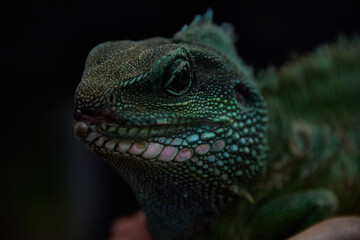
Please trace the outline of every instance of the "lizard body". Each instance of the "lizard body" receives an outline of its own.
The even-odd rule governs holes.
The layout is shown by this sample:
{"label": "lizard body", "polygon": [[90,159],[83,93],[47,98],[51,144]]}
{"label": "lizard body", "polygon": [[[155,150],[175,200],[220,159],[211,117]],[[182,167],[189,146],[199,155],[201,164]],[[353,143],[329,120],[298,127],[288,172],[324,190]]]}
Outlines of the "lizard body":
{"label": "lizard body", "polygon": [[[208,11],[204,16],[197,16],[190,25],[186,26],[171,39],[153,38],[141,41],[119,41],[100,44],[91,51],[87,59],[83,76],[75,94],[75,132],[88,148],[117,170],[133,189],[146,216],[151,235],[156,239],[185,239],[199,237],[251,238],[266,237],[275,239],[283,237],[324,218],[336,211],[338,204],[337,193],[327,181],[312,185],[314,175],[322,173],[320,169],[346,165],[346,172],[335,171],[332,179],[351,182],[339,193],[344,194],[354,187],[359,186],[359,134],[350,127],[343,130],[342,125],[350,126],[358,120],[359,112],[354,114],[338,126],[334,119],[335,130],[327,126],[318,125],[327,115],[323,114],[312,119],[298,117],[300,106],[287,117],[289,106],[283,106],[285,99],[291,101],[296,84],[289,84],[289,94],[280,99],[275,97],[282,89],[276,85],[287,84],[287,72],[277,75],[269,71],[260,78],[259,85],[263,93],[259,91],[251,72],[238,57],[234,45],[235,35],[229,23],[219,26],[212,24],[212,12]],[[279,227],[287,228],[284,219],[292,219],[290,229],[300,219],[303,225],[289,231],[278,231]],[[354,211],[354,201],[344,201],[350,204],[346,207],[340,204],[344,213]],[[279,221],[270,221],[276,208],[280,214]],[[359,197],[359,190],[343,198]],[[270,105],[269,115],[263,96]],[[319,213],[309,217],[309,210]],[[338,144],[345,141],[344,146]]]}

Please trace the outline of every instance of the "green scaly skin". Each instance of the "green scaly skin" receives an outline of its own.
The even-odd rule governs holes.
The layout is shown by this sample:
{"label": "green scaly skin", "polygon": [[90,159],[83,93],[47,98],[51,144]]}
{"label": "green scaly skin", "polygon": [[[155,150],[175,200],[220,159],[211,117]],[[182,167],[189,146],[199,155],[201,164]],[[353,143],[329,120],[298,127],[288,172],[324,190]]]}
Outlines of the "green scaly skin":
{"label": "green scaly skin", "polygon": [[[359,128],[350,127],[359,119],[359,109],[352,104],[347,104],[352,113],[342,121],[328,119],[337,112],[320,111],[314,106],[304,110],[302,103],[321,96],[323,87],[331,96],[335,88],[325,82],[313,91],[307,92],[305,87],[299,89],[299,83],[307,77],[296,79],[297,73],[308,71],[305,63],[309,57],[278,72],[271,69],[258,76],[261,94],[250,71],[239,58],[234,47],[235,36],[230,24],[218,26],[212,23],[212,13],[210,9],[205,15],[195,17],[194,21],[169,39],[157,37],[141,41],[119,41],[100,44],[91,51],[87,59],[83,76],[75,94],[75,132],[88,148],[117,170],[133,189],[142,208],[146,214],[149,231],[154,239],[186,239],[193,238],[218,239],[239,239],[244,238],[281,239],[331,215],[338,209],[338,213],[359,213],[355,198],[359,199]],[[360,98],[350,95],[343,101],[338,101],[334,111],[341,110],[351,97]],[[358,88],[359,70],[348,82]],[[354,46],[359,58],[360,54],[358,40]],[[312,64],[316,70],[321,65]],[[301,93],[299,98],[295,97],[296,92]],[[346,46],[340,53],[346,52]]]}

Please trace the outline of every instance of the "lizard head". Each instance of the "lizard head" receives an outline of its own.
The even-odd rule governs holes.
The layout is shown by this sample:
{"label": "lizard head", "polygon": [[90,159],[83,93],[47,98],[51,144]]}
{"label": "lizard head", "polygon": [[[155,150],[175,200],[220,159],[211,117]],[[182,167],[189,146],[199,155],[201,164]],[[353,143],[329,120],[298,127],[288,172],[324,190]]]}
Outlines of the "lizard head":
{"label": "lizard head", "polygon": [[191,188],[191,184],[195,182],[209,184],[219,189],[230,189],[234,192],[240,190],[233,186],[244,185],[263,167],[266,142],[266,113],[264,101],[254,84],[251,74],[238,57],[233,46],[233,39],[227,27],[219,27],[211,23],[204,15],[175,35],[173,39],[155,38],[142,41],[119,41],[100,44],[91,51],[87,59],[83,76],[75,95],[75,132],[88,148],[114,167],[127,178],[130,184],[137,185],[145,178],[142,184],[163,177],[167,179],[166,184]]}
{"label": "lizard head", "polygon": [[[76,91],[75,132],[91,150],[108,158],[109,156],[121,162],[125,159],[144,162],[148,164],[179,165],[188,165],[189,169],[202,167],[204,174],[212,175],[220,171],[220,175],[231,177],[248,178],[261,166],[263,152],[261,148],[264,137],[264,104],[261,96],[246,75],[224,56],[212,50],[183,43],[176,43],[160,38],[137,42],[125,41],[103,43],[93,49],[88,58],[82,80]],[[233,166],[246,164],[255,166],[239,173],[241,169]],[[223,171],[223,165],[227,165],[228,171]]]}

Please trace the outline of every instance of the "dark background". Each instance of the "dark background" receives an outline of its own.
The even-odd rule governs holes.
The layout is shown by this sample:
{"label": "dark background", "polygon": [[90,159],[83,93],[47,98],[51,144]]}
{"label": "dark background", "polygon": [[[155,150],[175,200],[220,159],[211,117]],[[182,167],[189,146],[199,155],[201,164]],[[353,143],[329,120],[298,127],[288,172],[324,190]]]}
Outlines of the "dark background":
{"label": "dark background", "polygon": [[137,208],[136,200],[129,188],[112,169],[85,149],[73,134],[72,125],[73,94],[82,74],[84,63],[88,52],[97,44],[105,41],[127,39],[138,40],[155,36],[170,37],[184,25],[190,23],[196,14],[203,14],[210,6],[214,11],[215,23],[232,22],[238,34],[237,48],[244,61],[258,70],[271,64],[279,66],[286,61],[293,52],[305,54],[321,43],[334,41],[340,33],[351,34],[360,30],[360,1],[288,1],[284,2],[226,1],[200,2],[170,1],[166,2],[138,1],[133,0],[125,2],[119,1],[73,1],[69,2],[51,1],[36,2],[32,1],[14,1],[1,3],[1,56],[3,61],[1,79],[2,156],[1,179],[1,207],[0,226],[4,228],[0,233],[0,239],[106,239],[112,222],[120,216],[133,213]]}

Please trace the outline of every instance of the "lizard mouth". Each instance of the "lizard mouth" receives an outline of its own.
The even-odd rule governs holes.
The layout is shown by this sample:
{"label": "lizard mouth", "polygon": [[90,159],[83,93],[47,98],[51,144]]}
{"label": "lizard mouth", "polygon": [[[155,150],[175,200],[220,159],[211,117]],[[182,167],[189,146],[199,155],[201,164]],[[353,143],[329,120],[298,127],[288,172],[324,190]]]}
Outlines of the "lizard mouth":
{"label": "lizard mouth", "polygon": [[83,120],[77,120],[74,125],[75,134],[86,144],[90,147],[100,148],[106,151],[127,156],[134,156],[154,161],[156,160],[165,161],[175,161],[182,162],[190,159],[196,161],[199,156],[207,154],[211,152],[217,152],[222,150],[225,146],[225,141],[220,139],[216,141],[212,140],[207,143],[207,140],[215,138],[215,134],[210,134],[206,132],[202,134],[196,133],[180,137],[164,137],[164,135],[179,129],[172,124],[148,127],[124,127],[120,126],[103,124],[99,126]]}

